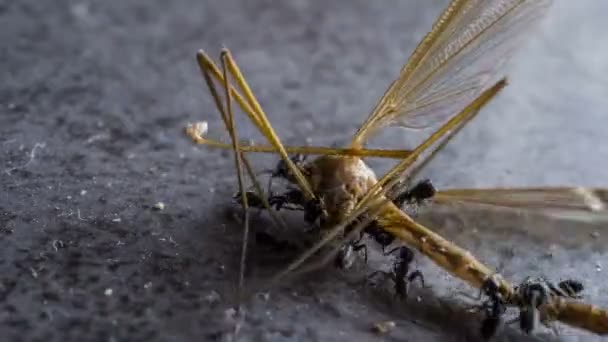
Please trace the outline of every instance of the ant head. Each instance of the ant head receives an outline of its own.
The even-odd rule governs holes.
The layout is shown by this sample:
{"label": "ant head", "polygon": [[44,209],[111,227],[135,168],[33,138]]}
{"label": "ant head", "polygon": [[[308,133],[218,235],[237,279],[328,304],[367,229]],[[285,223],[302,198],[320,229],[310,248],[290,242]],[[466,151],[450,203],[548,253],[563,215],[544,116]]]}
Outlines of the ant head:
{"label": "ant head", "polygon": [[[289,169],[288,164],[284,160],[280,160],[277,164],[275,168],[271,173],[271,178],[283,178],[291,181],[293,178]],[[303,164],[306,159],[304,155],[300,154],[294,154],[290,159],[295,165],[299,167]]]}
{"label": "ant head", "polygon": [[412,193],[415,193],[415,196],[420,199],[429,199],[433,197],[436,193],[437,191],[430,179],[424,179],[417,183],[412,190]]}
{"label": "ant head", "polygon": [[400,248],[399,255],[399,259],[404,262],[409,263],[413,261],[415,256],[414,255],[413,251],[409,248],[404,246],[405,247]]}
{"label": "ant head", "polygon": [[323,205],[320,199],[314,199],[304,202],[304,218],[307,223],[312,224],[319,218],[322,218],[323,210]]}
{"label": "ant head", "polygon": [[497,280],[494,276],[491,276],[486,279],[482,285],[481,289],[485,295],[489,297],[493,297],[497,295],[499,292],[499,284]]}
{"label": "ant head", "polygon": [[548,291],[545,284],[538,282],[529,282],[522,285],[520,290],[520,294],[524,304],[532,307],[536,308],[546,303],[548,299]]}
{"label": "ant head", "polygon": [[584,289],[584,285],[580,281],[573,279],[568,279],[558,282],[558,287],[567,292],[577,294],[583,291]]}

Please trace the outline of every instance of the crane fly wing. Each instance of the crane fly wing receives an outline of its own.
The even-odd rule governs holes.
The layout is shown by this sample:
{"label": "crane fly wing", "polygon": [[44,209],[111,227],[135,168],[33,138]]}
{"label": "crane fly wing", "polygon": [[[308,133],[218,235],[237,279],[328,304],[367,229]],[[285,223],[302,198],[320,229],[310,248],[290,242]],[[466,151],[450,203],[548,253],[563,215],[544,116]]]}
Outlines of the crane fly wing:
{"label": "crane fly wing", "polygon": [[[598,189],[575,187],[556,187],[552,188],[453,189],[438,192],[428,207],[422,208],[421,218],[435,222],[430,226],[440,234],[446,233],[448,238],[462,241],[484,239],[488,241],[505,241],[512,246],[516,240],[534,241],[536,247],[593,250],[608,250],[608,233],[603,229],[608,223],[608,189]],[[457,219],[463,226],[458,229],[450,231],[449,225],[437,221],[447,218]]]}
{"label": "crane fly wing", "polygon": [[417,47],[401,70],[398,78],[391,84],[370,115],[356,133],[353,139],[353,146],[360,146],[377,129],[388,126],[398,126],[415,129],[426,128],[445,120],[459,112],[500,76],[499,71],[521,42],[524,35],[543,16],[552,0],[480,0],[462,1],[454,0],[438,19],[432,29]]}
{"label": "crane fly wing", "polygon": [[446,203],[463,202],[491,205],[501,207],[514,208],[518,208],[530,210],[540,210],[549,212],[555,210],[564,210],[602,213],[608,213],[608,209],[606,203],[608,200],[608,189],[598,189],[579,187],[539,187],[535,188],[505,188],[483,189],[450,189],[441,191],[436,194],[434,198],[434,202],[439,203]]}
{"label": "crane fly wing", "polygon": [[[583,292],[584,302],[604,307],[608,306],[608,298],[593,288],[593,283],[601,279],[602,270],[608,263],[608,211],[590,202],[586,195],[579,195],[574,188],[543,189],[455,190],[437,193],[435,201],[419,208],[415,220],[455,244],[465,249],[489,267],[499,272],[513,283],[518,283],[528,276],[543,276],[554,282],[569,279],[579,280],[592,290]],[[461,282],[449,279],[445,286],[448,294],[467,289]],[[608,199],[608,189],[583,189],[603,201]],[[492,199],[492,192],[497,195]]]}

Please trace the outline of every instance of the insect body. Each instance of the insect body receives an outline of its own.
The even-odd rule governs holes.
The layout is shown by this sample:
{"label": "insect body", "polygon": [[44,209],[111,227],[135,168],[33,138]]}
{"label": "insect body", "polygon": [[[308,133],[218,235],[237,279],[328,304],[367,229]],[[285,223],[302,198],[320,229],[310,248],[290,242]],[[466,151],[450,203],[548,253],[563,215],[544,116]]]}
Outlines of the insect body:
{"label": "insect body", "polygon": [[393,279],[395,283],[395,291],[397,295],[403,298],[407,297],[410,283],[417,279],[421,282],[422,287],[425,287],[424,282],[424,278],[421,272],[417,270],[410,272],[410,266],[414,259],[414,254],[412,250],[405,246],[395,248],[387,254],[392,254],[395,250],[399,253],[396,261],[393,267]]}
{"label": "insect body", "polygon": [[[367,229],[383,246],[394,237],[428,257],[451,274],[479,289],[494,272],[466,250],[414,220],[397,206],[388,192],[406,175],[410,177],[481,110],[507,83],[498,72],[529,28],[541,18],[551,0],[453,0],[437,20],[432,29],[422,40],[368,117],[359,127],[348,148],[284,147],[228,50],[222,50],[222,72],[204,52],[199,52],[197,59],[213,98],[231,136],[232,146],[203,138],[195,125],[188,128],[186,133],[198,143],[234,149],[238,173],[242,175],[241,159],[246,166],[245,152],[275,152],[281,156],[282,163],[274,174],[284,176],[300,191],[275,202],[275,206],[297,199],[310,220],[319,217],[322,239],[278,275],[276,279],[296,269],[318,250],[343,233],[356,234]],[[541,212],[566,208],[585,213],[605,211],[608,192],[601,189],[556,188],[502,189],[459,189],[437,192],[433,198],[434,202],[446,205],[460,203],[490,204],[496,207],[511,209],[537,209]],[[593,306],[572,301],[562,296],[549,298],[547,287],[532,283],[515,290],[505,279],[496,280],[497,292],[511,305],[521,304],[526,311],[521,315],[526,329],[532,329],[539,309],[550,313],[555,318],[601,334],[608,333],[608,313]],[[368,139],[386,127],[395,126],[412,129],[437,127],[428,138],[412,150],[382,151],[366,149],[364,145]],[[272,146],[239,146],[230,105],[232,97]],[[399,163],[379,179],[363,161],[360,156],[398,157]],[[429,186],[423,186],[397,199],[397,204],[417,198],[425,198],[434,193]],[[289,158],[288,151],[306,154],[323,154],[311,161]],[[225,107],[214,84],[214,79],[224,87],[226,100]],[[502,308],[497,304],[488,311],[488,317],[495,319]],[[384,229],[389,235],[379,235],[374,228]],[[241,197],[245,208],[249,194]],[[231,85],[229,76],[236,81],[236,88]],[[241,192],[246,191],[240,181]]]}
{"label": "insect body", "polygon": [[430,199],[434,196],[437,191],[433,184],[428,178],[417,183],[411,188],[396,196],[393,201],[398,207],[402,207],[406,203],[419,204],[426,200]]}
{"label": "insect body", "polygon": [[521,300],[519,317],[520,327],[521,330],[528,334],[532,332],[538,325],[540,314],[538,308],[547,303],[550,299],[550,290],[544,281],[537,281],[527,280],[518,287],[519,298]]}
{"label": "insect body", "polygon": [[535,279],[528,277],[516,289],[519,296],[520,304],[520,309],[519,320],[521,330],[529,334],[537,327],[540,320],[540,316],[539,307],[549,303],[556,298],[580,298],[580,293],[584,288],[583,284],[578,280],[570,279],[559,282],[557,286],[545,279],[541,278]]}
{"label": "insect body", "polygon": [[558,282],[557,288],[549,283],[552,294],[564,297],[579,298],[583,298],[580,294],[584,289],[583,283],[575,279],[569,279]]}
{"label": "insect body", "polygon": [[418,280],[420,281],[422,287],[425,287],[423,274],[418,269],[410,273],[410,266],[414,259],[414,252],[406,246],[400,246],[384,254],[389,255],[395,252],[398,253],[391,272],[377,271],[373,272],[368,278],[372,278],[376,275],[381,273],[390,278],[394,283],[395,291],[395,295],[401,298],[407,298],[409,290],[409,286],[413,281]]}
{"label": "insect body", "polygon": [[480,333],[483,339],[488,340],[494,336],[502,324],[503,320],[503,316],[506,311],[507,305],[502,295],[499,290],[499,284],[495,281],[494,277],[490,277],[483,283],[481,290],[488,298],[481,306],[485,316],[481,324]]}

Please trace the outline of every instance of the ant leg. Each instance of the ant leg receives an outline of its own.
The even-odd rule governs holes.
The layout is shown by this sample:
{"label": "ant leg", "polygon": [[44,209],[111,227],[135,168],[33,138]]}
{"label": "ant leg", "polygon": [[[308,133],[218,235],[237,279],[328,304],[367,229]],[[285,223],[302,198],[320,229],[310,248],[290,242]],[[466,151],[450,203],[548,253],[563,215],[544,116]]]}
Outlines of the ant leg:
{"label": "ant leg", "polygon": [[424,277],[421,271],[417,270],[413,272],[411,272],[407,278],[407,282],[410,283],[418,279],[420,283],[422,288],[431,288],[431,286],[429,286],[425,285]]}
{"label": "ant leg", "polygon": [[353,251],[357,252],[362,250],[363,251],[365,264],[367,264],[368,260],[368,252],[367,245],[366,245],[363,243],[359,243],[360,240],[357,240],[359,241],[353,243]]}

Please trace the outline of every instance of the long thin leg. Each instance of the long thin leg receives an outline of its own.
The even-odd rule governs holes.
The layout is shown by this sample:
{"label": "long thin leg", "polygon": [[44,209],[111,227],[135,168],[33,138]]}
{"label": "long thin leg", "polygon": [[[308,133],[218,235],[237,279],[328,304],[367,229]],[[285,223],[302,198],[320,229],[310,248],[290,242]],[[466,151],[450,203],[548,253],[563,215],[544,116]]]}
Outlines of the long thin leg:
{"label": "long thin leg", "polygon": [[[270,141],[272,146],[241,146],[242,152],[255,152],[276,153],[281,151],[272,140],[269,136],[269,132],[268,127],[270,127],[270,133],[274,133],[268,122],[265,115],[239,70],[237,65],[226,48],[221,53],[226,54],[231,63],[234,67],[229,70],[244,90],[245,96],[232,86],[228,87],[232,96],[243,111],[266,138]],[[284,146],[285,150],[290,153],[311,154],[317,154],[326,155],[330,154],[339,155],[347,155],[365,157],[375,157],[401,159],[410,154],[410,150],[359,149],[304,146]],[[202,72],[215,79],[221,84],[225,86],[225,78],[213,61],[204,51],[197,52],[197,61]],[[186,129],[187,133],[195,143],[209,145],[215,147],[227,149],[232,149],[231,145],[205,138],[198,134],[191,126]]]}
{"label": "long thin leg", "polygon": [[[208,57],[206,57],[210,64],[211,68],[207,67],[209,64],[201,64],[199,58],[199,65],[204,79],[211,95],[223,121],[230,134],[230,130],[228,127],[231,121],[228,117],[229,115],[224,108],[222,104],[221,98],[217,90],[213,81],[213,77],[220,76],[222,81],[221,85],[225,89],[230,89],[230,92],[226,91],[227,98],[229,94],[231,98],[235,95],[235,89],[226,81],[223,81],[227,78],[221,75],[226,74],[230,71],[226,69],[224,72],[220,73],[217,67]],[[271,207],[267,200],[263,191],[247,158],[241,152],[241,161],[245,166],[249,176],[264,206],[270,214],[277,226],[285,229],[285,224]],[[188,135],[192,137],[200,137],[200,133],[195,126],[190,126],[187,130]],[[234,116],[231,110],[230,117]],[[237,138],[230,136],[233,140]]]}
{"label": "long thin leg", "polygon": [[412,272],[411,272],[407,278],[407,282],[410,283],[417,279],[418,279],[420,283],[422,288],[427,288],[427,286],[425,284],[424,277],[421,271],[417,270],[416,270]]}
{"label": "long thin leg", "polygon": [[[242,156],[239,145],[234,117],[232,110],[232,104],[231,95],[229,89],[229,82],[227,76],[226,58],[222,55],[222,66],[223,74],[225,81],[224,86],[226,101],[227,118],[225,118],[227,128],[231,137],[233,147],[235,156],[235,162],[237,170],[237,175],[240,192],[244,194],[245,188],[242,164]],[[242,205],[244,213],[244,223],[241,254],[238,285],[239,293],[239,297],[242,301],[243,294],[245,271],[249,232],[249,208],[247,196],[241,196]]]}
{"label": "long thin leg", "polygon": [[220,73],[215,64],[204,52],[200,51],[197,54],[197,59],[201,70],[205,76],[214,75],[216,79],[223,79],[222,84],[229,89],[230,93],[244,110],[246,114],[259,130],[277,151],[295,178],[300,189],[304,194],[307,199],[314,199],[315,196],[311,189],[310,185],[300,170],[294,164],[288,156],[286,151],[268,120],[259,103],[252,92],[236,63],[227,49],[223,49],[221,53],[223,61],[225,60],[227,70],[232,76],[244,95],[240,96],[231,86],[227,85],[226,79]]}
{"label": "long thin leg", "polygon": [[[334,155],[347,156],[370,157],[397,159],[402,159],[408,156],[413,151],[409,150],[370,149],[362,148],[361,149],[345,148],[337,148],[318,146],[284,146],[285,150],[291,154],[316,155]],[[231,145],[207,138],[197,134],[192,125],[186,128],[186,132],[190,137],[194,143],[198,144],[211,146],[217,148],[230,149]],[[251,145],[241,145],[241,152],[274,153],[278,153],[278,150],[271,146],[253,144]]]}

